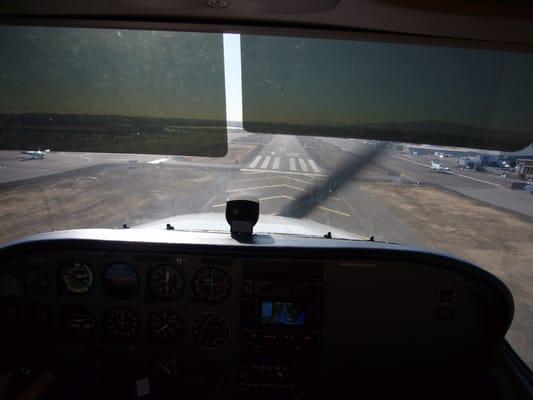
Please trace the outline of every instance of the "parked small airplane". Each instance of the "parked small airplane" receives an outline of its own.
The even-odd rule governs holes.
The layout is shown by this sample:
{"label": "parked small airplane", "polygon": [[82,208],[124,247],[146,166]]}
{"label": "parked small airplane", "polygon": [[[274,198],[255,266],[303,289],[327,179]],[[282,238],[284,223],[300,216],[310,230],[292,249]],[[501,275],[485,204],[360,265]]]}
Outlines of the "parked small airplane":
{"label": "parked small airplane", "polygon": [[444,167],[432,160],[431,163],[431,167],[430,167],[432,172],[437,172],[446,173],[450,171],[450,168],[448,167]]}
{"label": "parked small airplane", "polygon": [[47,149],[43,151],[39,150],[35,151],[21,151],[21,154],[29,155],[30,156],[29,159],[44,159],[46,154],[50,152],[50,151],[51,150]]}

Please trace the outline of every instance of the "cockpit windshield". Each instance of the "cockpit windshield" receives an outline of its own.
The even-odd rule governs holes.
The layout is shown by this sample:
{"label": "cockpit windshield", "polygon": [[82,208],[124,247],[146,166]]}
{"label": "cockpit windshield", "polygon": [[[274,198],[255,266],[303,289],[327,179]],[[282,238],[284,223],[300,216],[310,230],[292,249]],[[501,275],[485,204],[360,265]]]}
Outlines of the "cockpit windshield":
{"label": "cockpit windshield", "polygon": [[[480,71],[465,82],[432,63],[432,72],[413,65],[425,81],[444,75],[458,86],[472,84],[465,98],[455,98],[442,82],[417,87],[400,96],[405,81],[390,89],[392,81],[409,75],[405,69],[376,83],[371,66],[361,63],[359,70],[335,65],[335,57],[325,61],[329,74],[322,79],[310,55],[316,54],[317,46],[305,53],[306,40],[277,37],[279,56],[258,47],[270,40],[219,34],[98,29],[15,27],[0,27],[0,228],[0,244],[28,235],[53,230],[95,228],[230,231],[224,217],[227,197],[250,194],[259,200],[261,214],[255,232],[395,242],[437,249],[467,259],[500,277],[511,289],[516,302],[515,318],[507,338],[528,365],[533,367],[533,270],[533,145],[495,151],[494,146],[513,142],[509,135],[518,135],[520,143],[531,143],[532,55],[522,54],[493,59],[478,50],[462,49],[456,68],[467,65]],[[359,86],[369,96],[357,111],[350,115],[350,97],[343,104],[337,94],[347,96]],[[382,44],[365,43],[364,52],[376,55],[375,65],[392,62]],[[490,149],[459,146],[458,139],[464,134],[478,144],[487,143]],[[343,129],[327,116],[353,116],[350,128]],[[424,118],[425,107],[431,99],[434,105],[454,104],[454,108],[435,110]],[[445,147],[440,139],[438,145],[419,142],[424,137],[453,138]],[[394,108],[395,121],[385,121],[386,105]],[[344,79],[347,91],[328,90],[327,84],[341,85]],[[271,58],[241,60],[241,38],[245,55]],[[288,65],[291,48],[296,52],[298,64]],[[393,90],[395,98],[385,98],[377,89]],[[320,117],[320,130],[307,117]],[[416,58],[416,48],[409,48],[410,62]],[[456,122],[476,120],[475,128]],[[250,89],[244,86],[254,78],[258,84]],[[433,119],[443,115],[450,117],[446,122]],[[317,107],[327,108],[323,115],[317,115]],[[402,119],[401,109],[411,112]],[[395,134],[405,140],[389,140]],[[470,107],[480,112],[469,116]],[[291,76],[298,85],[290,87]]]}

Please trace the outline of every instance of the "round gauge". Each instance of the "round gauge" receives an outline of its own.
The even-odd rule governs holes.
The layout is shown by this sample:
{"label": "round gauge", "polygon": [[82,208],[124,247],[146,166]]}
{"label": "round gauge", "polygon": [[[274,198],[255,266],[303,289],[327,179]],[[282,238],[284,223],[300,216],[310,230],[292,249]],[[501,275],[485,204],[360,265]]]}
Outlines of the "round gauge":
{"label": "round gauge", "polygon": [[224,270],[213,267],[206,267],[196,272],[193,279],[192,287],[195,298],[206,304],[212,305],[220,303],[226,299],[230,295],[231,289],[231,281],[229,275]]}
{"label": "round gauge", "polygon": [[96,325],[96,319],[93,314],[92,314],[84,308],[80,307],[73,307],[66,310],[63,315],[63,326],[66,332],[70,335],[78,337],[83,337],[90,336],[94,332]]}
{"label": "round gauge", "polygon": [[49,284],[49,278],[47,274],[43,271],[36,269],[29,269],[24,275],[24,283],[25,287],[31,290],[40,292],[44,291],[48,288]]}
{"label": "round gauge", "polygon": [[185,324],[177,312],[162,310],[153,314],[150,320],[150,331],[154,339],[161,342],[169,343],[174,342],[182,338],[185,334]]}
{"label": "round gauge", "polygon": [[155,296],[164,299],[170,299],[178,297],[183,292],[185,285],[185,281],[181,272],[174,267],[166,265],[155,267],[150,276],[150,287]]}
{"label": "round gauge", "polygon": [[79,261],[72,261],[61,268],[60,278],[68,292],[76,294],[80,294],[88,292],[92,285],[93,281],[93,273],[87,264]]}
{"label": "round gauge", "polygon": [[111,336],[118,338],[130,338],[135,336],[137,332],[137,317],[135,313],[129,310],[125,309],[115,309],[110,312],[107,317],[106,322],[106,332]]}
{"label": "round gauge", "polygon": [[169,358],[164,358],[158,359],[153,363],[152,368],[152,375],[155,377],[165,379],[170,378],[175,379],[173,378],[180,374],[182,367],[176,358],[172,357],[167,357]]}
{"label": "round gauge", "polygon": [[132,267],[126,264],[117,263],[109,266],[104,273],[104,288],[110,293],[121,296],[125,296],[130,295],[136,292],[139,286],[139,279],[136,270]]}
{"label": "round gauge", "polygon": [[228,339],[230,335],[230,329],[228,323],[224,317],[218,314],[211,312],[208,312],[197,315],[192,322],[192,335],[197,344],[207,347],[217,347],[223,345]]}
{"label": "round gauge", "polygon": [[176,358],[171,356],[164,356],[155,360],[151,366],[150,381],[150,386],[152,397],[158,399],[168,399],[180,397],[175,394],[177,393],[183,393],[184,387],[188,381],[187,377],[189,370],[184,368],[183,364]]}
{"label": "round gauge", "polygon": [[192,372],[192,376],[193,384],[199,388],[209,390],[214,390],[223,386],[227,379],[227,370],[223,364],[219,362],[205,361],[201,361],[194,365]]}

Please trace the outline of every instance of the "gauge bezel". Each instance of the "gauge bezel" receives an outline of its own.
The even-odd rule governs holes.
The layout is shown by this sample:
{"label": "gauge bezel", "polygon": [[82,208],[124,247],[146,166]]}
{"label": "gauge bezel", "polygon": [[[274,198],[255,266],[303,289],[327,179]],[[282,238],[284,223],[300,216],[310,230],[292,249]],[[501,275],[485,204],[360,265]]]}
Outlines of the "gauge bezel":
{"label": "gauge bezel", "polygon": [[[85,295],[91,292],[95,284],[95,275],[90,265],[87,263],[79,259],[73,259],[63,262],[59,268],[58,276],[61,287],[65,293],[76,296]],[[71,266],[76,262],[81,264],[86,267],[90,274],[90,282],[86,290],[82,291],[76,291],[71,289],[67,284],[64,279],[64,272],[67,267]]]}
{"label": "gauge bezel", "polygon": [[[103,327],[105,335],[113,340],[118,341],[122,340],[127,341],[133,340],[138,337],[141,330],[139,313],[136,311],[129,308],[123,307],[117,307],[109,310],[105,313]],[[132,314],[135,320],[135,326],[134,331],[132,335],[126,336],[119,335],[111,331],[108,324],[112,313],[116,312],[119,311],[126,311]]]}
{"label": "gauge bezel", "polygon": [[[136,267],[126,262],[118,261],[116,262],[112,262],[106,265],[103,270],[102,277],[102,286],[105,293],[112,296],[117,297],[123,298],[132,297],[138,293],[141,287],[141,280],[140,275]],[[136,279],[136,287],[133,289],[123,293],[114,290],[109,287],[106,283],[106,275],[111,268],[116,265],[120,265],[125,266],[131,269],[135,273]]]}
{"label": "gauge bezel", "polygon": [[[232,335],[232,330],[229,322],[227,318],[223,315],[217,312],[211,311],[207,311],[205,312],[201,312],[197,314],[192,318],[191,325],[191,335],[193,340],[196,345],[206,349],[211,349],[215,350],[222,347],[228,343]],[[194,326],[197,319],[205,315],[214,315],[215,317],[219,317],[223,319],[227,327],[227,335],[224,340],[224,341],[219,344],[215,345],[210,345],[200,342],[194,332]]]}
{"label": "gauge bezel", "polygon": [[[59,321],[61,325],[61,328],[65,335],[69,337],[78,339],[83,338],[88,338],[93,337],[96,333],[98,326],[98,321],[96,315],[87,308],[83,306],[77,306],[73,305],[63,308],[63,309],[60,315]],[[88,330],[78,330],[72,329],[66,326],[65,321],[68,314],[72,314],[74,313],[85,314],[92,322],[92,328]]]}
{"label": "gauge bezel", "polygon": [[[175,266],[170,264],[159,264],[152,268],[148,275],[147,284],[148,289],[152,296],[158,299],[158,300],[169,301],[175,300],[179,298],[184,294],[186,286],[186,280],[183,271]],[[182,280],[183,284],[180,290],[178,290],[174,295],[169,295],[161,294],[158,290],[154,289],[152,280],[156,272],[162,268],[169,268],[174,270]]]}
{"label": "gauge bezel", "polygon": [[[232,281],[230,274],[224,269],[218,267],[212,266],[205,266],[195,271],[195,272],[192,278],[191,285],[191,289],[195,300],[207,305],[215,305],[220,304],[227,300],[231,296],[233,288]],[[212,270],[221,271],[227,277],[228,281],[228,287],[227,294],[219,299],[210,301],[199,294],[196,290],[196,283],[198,275],[207,270]]]}
{"label": "gauge bezel", "polygon": [[[147,331],[150,337],[153,341],[157,343],[166,345],[178,343],[184,339],[187,333],[187,327],[185,321],[181,315],[181,314],[174,310],[170,309],[161,309],[155,311],[150,314],[147,320]],[[183,330],[182,335],[177,337],[164,339],[157,336],[154,332],[153,325],[153,321],[155,317],[164,312],[177,316],[183,325]]]}

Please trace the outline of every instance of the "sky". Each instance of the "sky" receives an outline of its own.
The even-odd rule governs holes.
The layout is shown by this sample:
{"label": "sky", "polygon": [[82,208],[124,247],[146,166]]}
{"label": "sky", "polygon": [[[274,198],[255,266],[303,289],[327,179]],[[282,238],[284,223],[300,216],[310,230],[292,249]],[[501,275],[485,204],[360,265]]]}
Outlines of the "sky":
{"label": "sky", "polygon": [[223,34],[224,52],[224,61],[226,96],[226,113],[228,121],[242,122],[242,92],[241,69],[240,40],[240,34]]}

